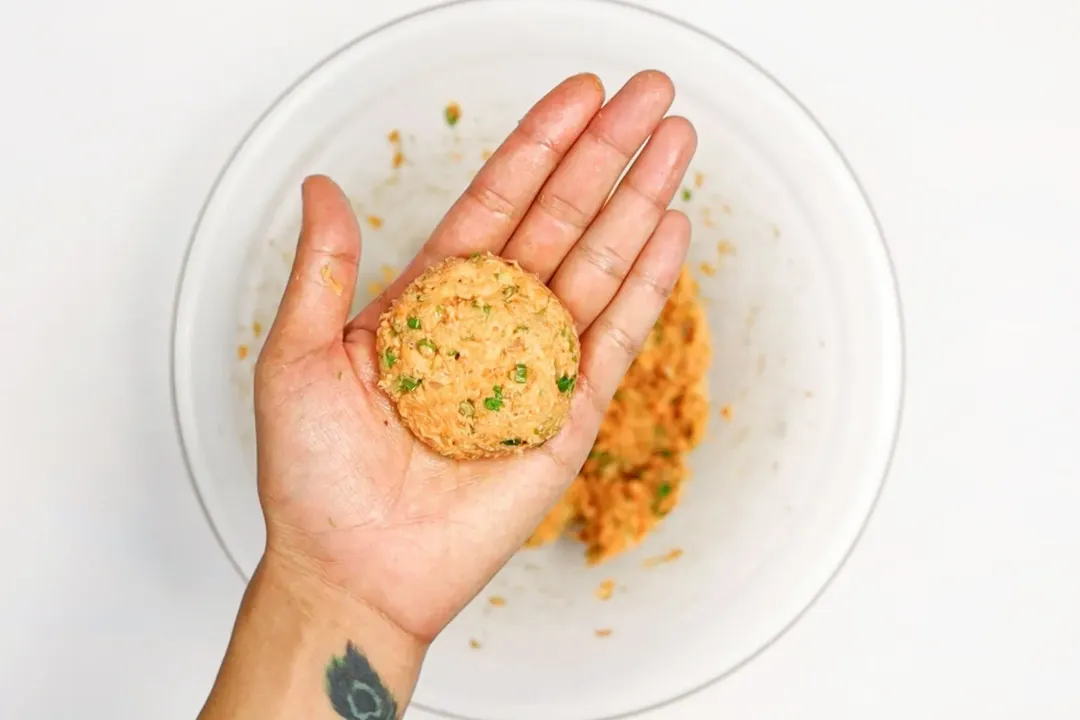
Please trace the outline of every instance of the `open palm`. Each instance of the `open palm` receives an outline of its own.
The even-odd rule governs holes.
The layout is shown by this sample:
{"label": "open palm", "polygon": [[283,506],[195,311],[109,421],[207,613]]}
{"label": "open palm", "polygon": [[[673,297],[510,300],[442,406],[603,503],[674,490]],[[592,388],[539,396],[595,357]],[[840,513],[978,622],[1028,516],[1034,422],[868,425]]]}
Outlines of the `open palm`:
{"label": "open palm", "polygon": [[[602,86],[593,75],[568,78],[537,103],[487,163],[395,284],[350,322],[348,316],[361,250],[360,231],[346,198],[328,178],[310,177],[303,187],[303,223],[294,267],[281,305],[257,366],[255,394],[260,496],[267,521],[268,550],[286,556],[368,604],[409,633],[423,639],[432,639],[518,548],[576,475],[594,440],[606,406],[660,312],[684,262],[690,227],[684,215],[667,209],[697,145],[693,127],[684,118],[664,117],[675,95],[669,79],[659,72],[637,74],[605,106]],[[572,313],[582,341],[581,369],[569,420],[562,432],[539,449],[508,458],[464,462],[449,460],[430,451],[402,426],[389,399],[379,390],[374,335],[379,316],[412,279],[442,258],[486,251],[513,259],[547,283]],[[621,174],[646,139],[645,147],[612,195]]]}

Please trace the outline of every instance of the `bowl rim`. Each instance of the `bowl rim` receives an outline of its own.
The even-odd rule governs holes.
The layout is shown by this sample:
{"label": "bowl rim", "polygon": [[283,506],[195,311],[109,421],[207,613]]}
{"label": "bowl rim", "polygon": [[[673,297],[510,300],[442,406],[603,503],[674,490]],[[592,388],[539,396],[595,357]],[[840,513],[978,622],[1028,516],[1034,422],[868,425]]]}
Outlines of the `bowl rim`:
{"label": "bowl rim", "polygon": [[[904,416],[907,381],[907,343],[902,296],[896,268],[883,227],[861,180],[835,140],[809,108],[788,88],[760,64],[721,38],[689,22],[662,11],[640,5],[632,0],[563,0],[568,2],[607,7],[615,11],[646,15],[708,40],[746,64],[779,90],[810,122],[823,137],[851,179],[873,222],[891,280],[891,292],[896,312],[895,323],[898,348],[895,408],[892,436],[875,492],[865,516],[841,558],[803,608],[758,648],[737,663],[708,680],[669,698],[634,710],[598,717],[593,720],[626,720],[645,717],[658,710],[674,705],[715,685],[743,668],[778,642],[812,609],[831,586],[858,546],[879,504],[895,458]],[[373,37],[426,16],[455,11],[460,7],[490,5],[502,0],[447,0],[391,19],[350,40],[318,61],[287,86],[248,127],[234,147],[214,179],[197,215],[183,256],[175,290],[170,331],[169,362],[170,394],[175,429],[186,471],[200,508],[217,543],[240,579],[247,584],[249,580],[218,529],[196,479],[190,449],[186,441],[178,386],[179,330],[182,299],[195,243],[207,212],[222,182],[245,147],[269,117],[299,88],[339,57]],[[449,720],[482,720],[411,701],[411,706],[429,714]]]}

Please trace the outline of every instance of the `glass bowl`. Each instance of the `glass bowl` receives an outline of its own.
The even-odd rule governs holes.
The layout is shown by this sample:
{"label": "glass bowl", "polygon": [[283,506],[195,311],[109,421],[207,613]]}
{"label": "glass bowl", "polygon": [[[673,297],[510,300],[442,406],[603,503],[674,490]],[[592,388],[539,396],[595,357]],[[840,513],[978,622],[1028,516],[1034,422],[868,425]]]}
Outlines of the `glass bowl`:
{"label": "glass bowl", "polygon": [[[834,143],[804,107],[762,69],[714,37],[660,14],[607,0],[570,2],[470,0],[427,10],[386,25],[335,52],[288,89],[245,135],[215,184],[197,223],[181,282],[175,322],[173,379],[179,429],[194,484],[222,546],[245,579],[258,562],[265,536],[256,494],[251,388],[253,364],[286,280],[298,226],[300,181],[309,173],[326,173],[340,182],[352,199],[366,230],[357,305],[408,260],[490,151],[533,101],[563,77],[585,70],[599,73],[611,93],[636,70],[651,67],[667,71],[679,90],[674,111],[695,122],[701,146],[676,206],[686,210],[695,228],[690,263],[701,285],[716,350],[709,379],[713,404],[708,437],[692,456],[694,474],[681,504],[639,548],[598,567],[586,567],[581,547],[570,541],[518,554],[433,645],[416,692],[415,706],[434,714],[476,720],[593,720],[641,714],[715,682],[769,645],[804,612],[837,572],[866,523],[883,483],[896,437],[903,386],[902,328],[896,283],[880,228],[858,181]],[[613,598],[602,602],[593,591],[609,577],[617,584]],[[447,103],[459,103],[462,119],[451,129],[443,117]],[[674,562],[649,562],[680,549]],[[502,607],[487,602],[492,593],[506,598]]]}

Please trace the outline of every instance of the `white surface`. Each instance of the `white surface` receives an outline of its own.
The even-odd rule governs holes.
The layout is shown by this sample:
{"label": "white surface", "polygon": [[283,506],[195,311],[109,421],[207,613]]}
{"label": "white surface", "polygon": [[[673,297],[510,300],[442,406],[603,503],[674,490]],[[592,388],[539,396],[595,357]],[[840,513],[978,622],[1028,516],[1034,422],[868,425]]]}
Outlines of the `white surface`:
{"label": "white surface", "polygon": [[[253,355],[239,363],[235,347],[258,344],[251,329],[254,320],[268,328],[288,277],[300,216],[297,190],[304,176],[321,171],[340,180],[362,217],[374,214],[386,219],[380,229],[367,228],[357,307],[384,266],[403,268],[479,165],[483,150],[507,134],[531,103],[561,79],[587,66],[615,89],[641,67],[664,67],[680,90],[673,112],[694,119],[700,141],[688,181],[704,176],[690,199],[676,200],[695,224],[691,265],[698,276],[716,349],[707,380],[715,401],[705,442],[692,454],[695,475],[682,505],[645,544],[598,569],[586,567],[581,545],[569,543],[519,553],[431,647],[414,700],[416,706],[471,718],[528,720],[608,718],[663,705],[729,673],[777,637],[819,593],[848,553],[875,502],[893,448],[901,394],[901,329],[894,280],[874,216],[845,163],[816,124],[784,91],[740,56],[701,34],[646,12],[604,3],[580,3],[568,25],[565,5],[522,1],[464,3],[396,25],[344,50],[309,76],[269,113],[233,159],[202,216],[182,281],[176,350],[176,384],[184,442],[202,497],[223,541],[246,577],[252,575],[266,543],[256,492],[252,388]],[[394,128],[401,135],[407,164],[394,170],[387,135]],[[675,546],[686,553],[681,561],[657,570],[642,566]],[[620,590],[609,603],[596,602],[594,590],[606,576],[616,579]],[[462,120],[450,131],[442,110],[451,97],[464,107]],[[596,28],[605,28],[620,41],[596,48]],[[489,594],[506,596],[508,608],[492,611]],[[719,408],[732,403],[733,422],[721,422]],[[558,694],[536,697],[536,686],[561,688]],[[704,261],[718,268],[710,277],[696,269]],[[736,248],[730,256],[719,255],[721,240]],[[598,641],[595,629],[610,628],[613,636]]]}
{"label": "white surface", "polygon": [[[1074,718],[1080,711],[1080,573],[1080,460],[1075,439],[1080,423],[1080,288],[1074,277],[1080,262],[1080,100],[1069,67],[1080,65],[1080,7],[1070,2],[761,2],[663,3],[743,49],[791,88],[823,121],[859,172],[889,236],[904,295],[909,347],[908,398],[899,453],[881,505],[852,561],[813,610],[778,644],[725,682],[655,717],[777,719],[829,713],[830,718]],[[213,678],[241,588],[206,527],[182,468],[169,408],[167,366],[170,312],[181,258],[193,219],[217,171],[242,133],[281,89],[328,51],[391,15],[388,4],[329,1],[312,10],[281,0],[65,3],[14,4],[0,25],[0,77],[6,100],[0,135],[0,215],[8,232],[0,244],[0,436],[3,444],[0,606],[0,718],[110,717],[192,718]]]}

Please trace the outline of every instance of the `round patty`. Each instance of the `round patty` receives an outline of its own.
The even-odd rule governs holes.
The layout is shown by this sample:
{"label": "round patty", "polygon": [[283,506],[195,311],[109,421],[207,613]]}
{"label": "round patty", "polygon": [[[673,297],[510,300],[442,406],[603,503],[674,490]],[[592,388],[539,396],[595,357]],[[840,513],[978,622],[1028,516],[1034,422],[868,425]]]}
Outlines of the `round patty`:
{"label": "round patty", "polygon": [[516,264],[488,254],[448,259],[417,278],[381,317],[377,337],[381,386],[396,403],[401,420],[417,438],[442,455],[462,459],[500,456],[542,444],[563,428],[578,374],[579,344],[571,316],[554,294],[533,274],[525,272]]}

